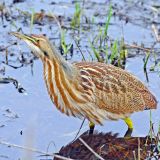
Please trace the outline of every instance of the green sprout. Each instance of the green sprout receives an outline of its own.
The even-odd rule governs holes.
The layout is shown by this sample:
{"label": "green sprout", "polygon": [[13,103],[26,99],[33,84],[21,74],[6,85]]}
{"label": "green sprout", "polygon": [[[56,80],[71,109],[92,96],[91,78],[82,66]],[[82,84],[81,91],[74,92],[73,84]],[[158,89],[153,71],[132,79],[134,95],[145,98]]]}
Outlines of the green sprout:
{"label": "green sprout", "polygon": [[72,44],[67,45],[66,40],[66,32],[63,28],[61,31],[61,41],[60,39],[61,43],[61,46],[63,50],[64,55],[68,55],[67,54],[70,50],[72,46]]}
{"label": "green sprout", "polygon": [[70,26],[71,24],[71,27],[75,28],[79,28],[80,27],[80,23],[81,19],[82,10],[79,3],[76,3],[75,6],[75,13],[74,13]]}

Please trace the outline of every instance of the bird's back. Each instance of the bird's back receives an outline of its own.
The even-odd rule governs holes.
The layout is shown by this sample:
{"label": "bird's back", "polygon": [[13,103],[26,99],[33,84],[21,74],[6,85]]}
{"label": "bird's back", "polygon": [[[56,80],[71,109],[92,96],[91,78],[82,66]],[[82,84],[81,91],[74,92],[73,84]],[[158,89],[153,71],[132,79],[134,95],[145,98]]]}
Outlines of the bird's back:
{"label": "bird's back", "polygon": [[[94,85],[94,87],[92,87],[92,94],[94,94],[95,100],[96,105],[101,109],[103,109],[108,112],[118,114],[129,114],[137,111],[141,111],[147,109],[155,109],[157,105],[157,101],[155,97],[154,96],[143,83],[130,73],[124,70],[119,68],[112,65],[96,62],[81,62],[73,64],[80,70],[81,82],[82,85]],[[112,120],[115,117],[111,117]],[[85,86],[84,89],[86,89]]]}

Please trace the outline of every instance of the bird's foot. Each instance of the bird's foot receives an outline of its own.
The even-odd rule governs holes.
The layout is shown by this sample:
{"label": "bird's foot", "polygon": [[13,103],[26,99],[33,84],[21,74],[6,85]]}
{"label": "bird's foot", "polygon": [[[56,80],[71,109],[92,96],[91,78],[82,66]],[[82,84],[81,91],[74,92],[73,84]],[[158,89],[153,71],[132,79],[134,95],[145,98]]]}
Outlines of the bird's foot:
{"label": "bird's foot", "polygon": [[132,120],[128,117],[123,119],[127,125],[128,127],[128,129],[125,134],[124,137],[131,137],[133,130],[133,124]]}
{"label": "bird's foot", "polygon": [[94,130],[95,126],[95,124],[91,122],[89,124],[89,129],[90,127],[89,131],[89,135],[93,135]]}
{"label": "bird's foot", "polygon": [[124,137],[126,138],[130,138],[132,134],[133,130],[133,128],[128,128],[128,129],[125,134]]}

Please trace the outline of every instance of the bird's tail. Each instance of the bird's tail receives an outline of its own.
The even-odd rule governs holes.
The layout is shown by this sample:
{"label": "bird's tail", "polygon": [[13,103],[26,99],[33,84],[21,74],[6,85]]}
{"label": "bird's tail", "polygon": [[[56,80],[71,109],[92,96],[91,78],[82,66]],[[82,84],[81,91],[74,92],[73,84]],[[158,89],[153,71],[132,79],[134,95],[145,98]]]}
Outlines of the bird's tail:
{"label": "bird's tail", "polygon": [[158,102],[156,98],[150,91],[146,90],[145,90],[143,94],[143,99],[144,97],[145,104],[148,110],[149,109],[156,109],[157,108],[157,104]]}

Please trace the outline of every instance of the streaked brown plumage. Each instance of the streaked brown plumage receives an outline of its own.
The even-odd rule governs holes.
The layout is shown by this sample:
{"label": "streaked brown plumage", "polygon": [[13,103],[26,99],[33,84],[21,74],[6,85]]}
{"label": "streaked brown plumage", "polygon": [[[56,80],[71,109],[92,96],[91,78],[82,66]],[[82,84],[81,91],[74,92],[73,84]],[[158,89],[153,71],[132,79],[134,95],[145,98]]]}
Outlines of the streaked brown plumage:
{"label": "streaked brown plumage", "polygon": [[82,62],[71,64],[64,60],[62,56],[58,52],[55,47],[51,45],[47,38],[43,36],[32,35],[30,36],[14,32],[12,34],[21,39],[25,41],[36,55],[41,58],[44,68],[44,77],[49,94],[51,99],[59,110],[69,116],[81,117],[85,117],[93,123],[98,124],[102,124],[104,120],[109,119],[111,120],[124,119],[130,116],[133,112],[142,111],[146,109],[155,109],[157,105],[156,99],[142,82],[140,81],[134,76],[126,71],[112,65],[96,62]]}

